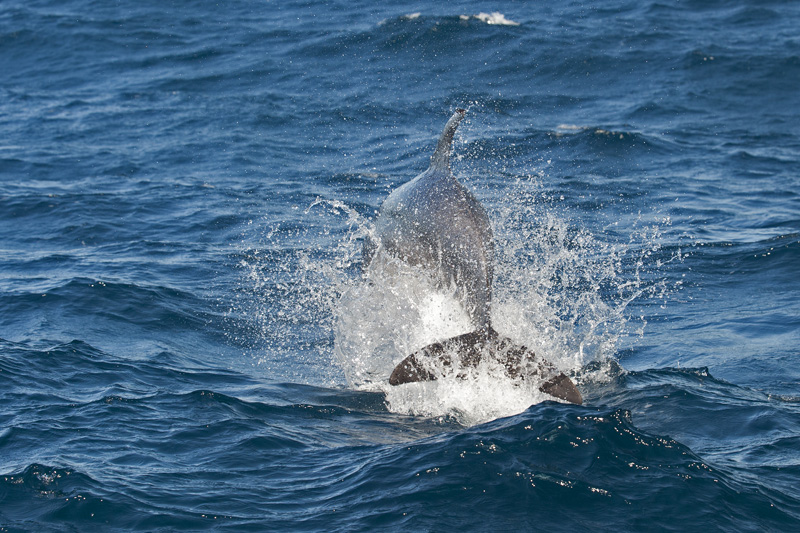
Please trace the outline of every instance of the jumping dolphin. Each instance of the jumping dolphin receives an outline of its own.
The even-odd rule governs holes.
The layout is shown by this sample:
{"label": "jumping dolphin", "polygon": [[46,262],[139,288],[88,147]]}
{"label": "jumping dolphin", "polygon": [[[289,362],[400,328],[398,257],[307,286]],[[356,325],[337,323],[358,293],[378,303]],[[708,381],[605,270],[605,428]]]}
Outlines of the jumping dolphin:
{"label": "jumping dolphin", "polygon": [[510,377],[519,377],[535,374],[545,381],[540,390],[552,396],[576,404],[582,403],[582,397],[570,379],[523,346],[516,345],[509,339],[500,337],[491,324],[491,293],[492,289],[494,245],[488,216],[479,202],[453,175],[450,168],[450,156],[454,134],[465,113],[464,109],[457,109],[445,126],[427,170],[391,193],[382,204],[376,224],[377,242],[366,242],[364,248],[364,262],[367,266],[379,250],[406,263],[420,268],[433,275],[436,282],[443,286],[455,286],[456,294],[467,312],[473,331],[423,348],[407,357],[396,366],[388,382],[392,385],[437,379],[428,362],[435,360],[445,366],[451,366],[453,356],[457,356],[462,367],[475,367],[488,353],[504,365]]}

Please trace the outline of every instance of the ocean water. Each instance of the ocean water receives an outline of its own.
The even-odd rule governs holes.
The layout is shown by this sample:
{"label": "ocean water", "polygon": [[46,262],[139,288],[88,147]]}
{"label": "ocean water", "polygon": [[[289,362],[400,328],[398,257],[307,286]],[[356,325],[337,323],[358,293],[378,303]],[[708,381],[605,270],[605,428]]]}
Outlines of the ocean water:
{"label": "ocean water", "polygon": [[[426,2],[128,2],[4,0],[0,4],[0,531],[445,531],[798,531],[800,521],[800,3],[789,1],[630,1],[539,3]],[[468,110],[454,143],[453,173],[482,201],[492,222],[497,247],[494,321],[498,331],[531,347],[573,377],[586,399],[581,407],[559,403],[486,370],[466,379],[388,387],[392,365],[414,348],[464,329],[464,312],[450,295],[432,290],[418,274],[390,264],[370,279],[361,270],[361,246],[387,193],[425,169],[442,126],[457,106]]]}

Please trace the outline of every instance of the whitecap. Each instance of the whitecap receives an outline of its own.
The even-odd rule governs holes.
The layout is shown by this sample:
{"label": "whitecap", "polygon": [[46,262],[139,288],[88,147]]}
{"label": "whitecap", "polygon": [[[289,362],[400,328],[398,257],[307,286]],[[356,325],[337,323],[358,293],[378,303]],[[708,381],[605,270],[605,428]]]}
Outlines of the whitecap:
{"label": "whitecap", "polygon": [[499,12],[493,12],[489,14],[482,12],[473,17],[491,25],[497,25],[518,26],[521,24],[506,18],[505,15]]}

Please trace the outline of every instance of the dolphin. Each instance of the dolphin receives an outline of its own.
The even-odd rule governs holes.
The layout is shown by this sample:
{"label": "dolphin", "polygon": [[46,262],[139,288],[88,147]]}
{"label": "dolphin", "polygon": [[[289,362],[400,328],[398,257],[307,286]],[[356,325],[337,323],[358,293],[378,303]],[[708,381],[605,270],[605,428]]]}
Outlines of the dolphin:
{"label": "dolphin", "polygon": [[486,357],[492,357],[505,366],[508,376],[524,378],[531,374],[543,380],[540,391],[575,404],[582,404],[582,397],[571,380],[552,365],[529,350],[499,335],[492,327],[491,316],[494,246],[490,221],[479,201],[452,174],[450,164],[453,136],[466,111],[458,108],[446,124],[426,171],[394,190],[382,204],[376,222],[376,239],[365,242],[363,255],[365,268],[378,252],[384,253],[429,273],[440,286],[454,286],[456,295],[462,303],[470,320],[473,331],[425,347],[408,356],[396,366],[389,379],[391,385],[437,379],[432,363],[438,362],[440,367],[452,365],[456,356],[462,368],[475,367]]}

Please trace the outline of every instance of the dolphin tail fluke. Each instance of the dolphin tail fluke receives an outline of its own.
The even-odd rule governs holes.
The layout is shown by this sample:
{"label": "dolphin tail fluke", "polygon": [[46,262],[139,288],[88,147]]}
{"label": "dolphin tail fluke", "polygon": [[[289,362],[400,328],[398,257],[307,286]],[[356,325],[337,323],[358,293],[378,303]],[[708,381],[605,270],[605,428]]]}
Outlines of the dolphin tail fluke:
{"label": "dolphin tail fluke", "polygon": [[450,168],[450,156],[452,145],[452,141],[457,128],[465,114],[466,110],[458,108],[447,122],[437,144],[437,147],[431,159],[431,168],[449,172]]}
{"label": "dolphin tail fluke", "polygon": [[397,365],[390,376],[389,383],[394,386],[414,382],[437,380],[436,369],[441,370],[452,365],[455,358],[462,367],[476,367],[481,360],[488,355],[494,357],[503,364],[509,377],[523,379],[534,376],[545,380],[538,390],[554,397],[575,404],[582,404],[582,396],[569,377],[557,371],[554,366],[542,358],[536,357],[532,351],[523,346],[515,344],[509,339],[500,337],[491,327],[488,331],[477,331],[457,336],[425,347],[407,357]]}

